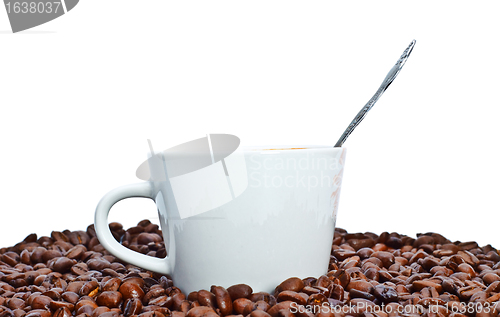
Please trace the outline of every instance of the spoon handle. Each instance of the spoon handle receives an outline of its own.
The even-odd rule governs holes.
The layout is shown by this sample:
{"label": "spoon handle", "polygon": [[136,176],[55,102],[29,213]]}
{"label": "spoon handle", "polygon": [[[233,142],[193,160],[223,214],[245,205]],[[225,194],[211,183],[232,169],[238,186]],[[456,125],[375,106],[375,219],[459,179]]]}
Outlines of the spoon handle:
{"label": "spoon handle", "polygon": [[337,142],[334,147],[341,147],[345,141],[353,131],[359,124],[364,118],[368,112],[374,105],[389,86],[394,80],[397,76],[411,53],[416,42],[417,41],[413,40],[403,53],[394,66],[393,66],[376,92],[363,108],[362,108],[351,122]]}

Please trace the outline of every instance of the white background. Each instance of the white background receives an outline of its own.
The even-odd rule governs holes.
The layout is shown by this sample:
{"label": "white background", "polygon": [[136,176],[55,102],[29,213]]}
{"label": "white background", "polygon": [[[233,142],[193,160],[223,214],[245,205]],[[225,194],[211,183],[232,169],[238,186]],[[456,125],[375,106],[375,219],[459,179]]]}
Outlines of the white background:
{"label": "white background", "polygon": [[[117,186],[137,182],[134,171],[146,157],[148,137],[158,151],[214,132],[239,135],[244,145],[301,144],[333,145],[356,113],[368,101],[410,41],[416,39],[417,45],[402,72],[346,143],[348,152],[337,225],[351,231],[395,231],[413,236],[419,232],[438,231],[452,240],[472,240],[500,247],[498,228],[500,160],[499,139],[500,23],[496,1],[414,1],[173,1],[83,0],[65,16],[25,32],[12,35],[5,10],[0,7],[0,178],[0,247],[12,245],[32,232],[48,236],[51,230],[84,229],[93,222],[94,208],[104,193]],[[110,219],[121,222],[127,227],[144,218],[155,218],[156,211],[152,201],[137,199],[116,204]]]}

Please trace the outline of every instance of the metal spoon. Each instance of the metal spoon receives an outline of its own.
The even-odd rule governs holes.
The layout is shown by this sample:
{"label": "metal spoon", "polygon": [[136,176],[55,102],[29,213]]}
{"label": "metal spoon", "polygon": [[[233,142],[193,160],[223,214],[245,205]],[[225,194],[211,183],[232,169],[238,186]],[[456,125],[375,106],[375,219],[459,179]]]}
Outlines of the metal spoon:
{"label": "metal spoon", "polygon": [[364,107],[362,108],[351,122],[337,142],[334,147],[341,147],[348,137],[364,118],[368,112],[374,105],[389,86],[394,80],[397,76],[411,53],[416,42],[417,41],[413,40],[403,53],[397,62],[389,72],[381,85],[377,91]]}

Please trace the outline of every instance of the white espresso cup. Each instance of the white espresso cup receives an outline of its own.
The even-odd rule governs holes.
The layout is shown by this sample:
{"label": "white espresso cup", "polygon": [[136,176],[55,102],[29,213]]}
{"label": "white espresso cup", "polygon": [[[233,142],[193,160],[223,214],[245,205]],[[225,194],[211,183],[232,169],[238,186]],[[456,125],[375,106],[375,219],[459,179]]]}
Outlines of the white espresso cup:
{"label": "white espresso cup", "polygon": [[[237,159],[220,160],[227,179],[227,183],[207,178],[189,187],[189,183],[179,185],[179,180],[169,176],[168,158],[157,154],[149,160],[149,181],[117,188],[106,194],[98,204],[95,216],[95,229],[100,243],[113,255],[129,263],[145,269],[170,276],[176,285],[185,293],[209,288],[213,285],[229,286],[242,283],[250,285],[255,292],[263,291],[272,293],[275,287],[289,277],[318,277],[327,272],[328,268],[334,231],[346,150],[329,146],[277,147],[247,147],[236,150],[232,155]],[[108,213],[115,203],[128,197],[143,197],[152,199],[156,205],[168,256],[162,259],[144,255],[126,248],[115,240],[108,226]],[[229,199],[221,200],[210,194],[216,188],[229,186]],[[175,159],[192,159],[191,154],[178,155]],[[195,180],[202,177],[193,172],[185,174]],[[199,198],[191,198],[194,190],[200,191]],[[201,190],[199,183],[205,184]]]}

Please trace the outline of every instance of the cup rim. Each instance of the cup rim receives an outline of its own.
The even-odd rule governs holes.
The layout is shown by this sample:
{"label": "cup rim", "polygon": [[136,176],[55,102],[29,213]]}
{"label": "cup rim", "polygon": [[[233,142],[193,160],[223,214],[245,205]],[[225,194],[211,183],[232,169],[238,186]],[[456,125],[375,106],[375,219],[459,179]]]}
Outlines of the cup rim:
{"label": "cup rim", "polygon": [[289,152],[301,151],[322,150],[338,150],[347,149],[344,147],[335,147],[331,145],[270,145],[248,146],[242,146],[238,149],[245,152],[253,152],[251,153],[260,152],[268,153]]}

